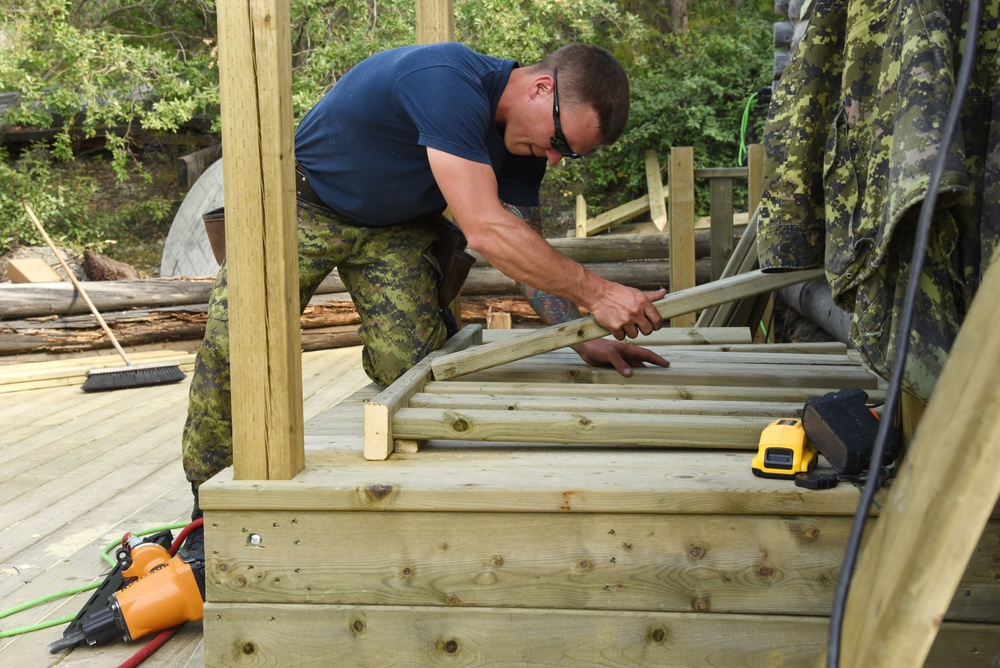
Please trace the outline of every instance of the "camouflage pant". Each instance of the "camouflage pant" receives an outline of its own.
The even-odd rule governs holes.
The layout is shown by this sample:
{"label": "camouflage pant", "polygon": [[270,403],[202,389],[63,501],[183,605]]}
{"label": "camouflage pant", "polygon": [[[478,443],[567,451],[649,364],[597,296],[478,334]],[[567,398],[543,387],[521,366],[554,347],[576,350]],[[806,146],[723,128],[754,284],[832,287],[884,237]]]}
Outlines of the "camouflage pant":
{"label": "camouflage pant", "polygon": [[[304,308],[323,279],[336,267],[355,304],[361,318],[359,334],[363,344],[363,367],[369,378],[386,386],[447,340],[446,326],[437,304],[440,273],[432,248],[438,232],[433,223],[380,227],[363,227],[309,204],[298,203],[298,232],[300,311]],[[232,463],[232,439],[227,271],[223,261],[212,295],[204,340],[198,354],[190,391],[188,415],[182,438],[183,465],[188,480],[196,487]]]}

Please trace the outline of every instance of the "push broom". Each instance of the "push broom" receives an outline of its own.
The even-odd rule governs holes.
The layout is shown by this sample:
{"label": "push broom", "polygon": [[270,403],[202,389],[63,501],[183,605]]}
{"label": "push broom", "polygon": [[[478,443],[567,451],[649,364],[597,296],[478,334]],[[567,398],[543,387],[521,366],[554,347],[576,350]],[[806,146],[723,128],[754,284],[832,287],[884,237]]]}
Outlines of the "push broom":
{"label": "push broom", "polygon": [[158,385],[178,382],[186,377],[177,363],[167,363],[136,366],[132,363],[92,301],[87,294],[73,272],[56,249],[54,244],[27,203],[22,204],[29,217],[67,274],[72,283],[84,300],[117,351],[125,362],[126,367],[90,370],[81,389],[87,392],[105,391],[119,389]]}

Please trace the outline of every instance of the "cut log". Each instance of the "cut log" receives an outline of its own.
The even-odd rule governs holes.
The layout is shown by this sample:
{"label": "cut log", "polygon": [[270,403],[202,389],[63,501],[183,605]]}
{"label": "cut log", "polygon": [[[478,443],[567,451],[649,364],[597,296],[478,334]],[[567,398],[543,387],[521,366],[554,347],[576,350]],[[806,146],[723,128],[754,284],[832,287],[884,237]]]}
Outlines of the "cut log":
{"label": "cut log", "polygon": [[[67,353],[108,348],[110,343],[92,315],[0,321],[0,356],[47,352]],[[196,340],[203,338],[207,315],[207,304],[102,314],[121,344],[131,347],[145,344]],[[317,350],[360,344],[357,334],[360,319],[352,302],[344,300],[324,300],[320,297],[313,300],[301,316],[303,350]],[[510,315],[513,323],[541,323],[523,296],[500,296],[468,298],[462,301],[462,320],[467,323],[485,323],[489,312],[502,312]]]}

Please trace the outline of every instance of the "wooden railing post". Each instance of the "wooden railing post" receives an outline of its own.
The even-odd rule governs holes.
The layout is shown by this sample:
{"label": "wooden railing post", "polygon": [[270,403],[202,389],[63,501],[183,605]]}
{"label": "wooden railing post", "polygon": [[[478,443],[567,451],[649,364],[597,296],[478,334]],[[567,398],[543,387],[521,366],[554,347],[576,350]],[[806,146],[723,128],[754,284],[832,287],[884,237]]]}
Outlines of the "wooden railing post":
{"label": "wooden railing post", "polygon": [[293,124],[291,97],[291,47],[288,0],[220,0],[218,7],[219,56],[227,239],[227,262],[229,292],[234,466],[236,479],[289,479],[304,467],[298,276],[295,214]]}
{"label": "wooden railing post", "polygon": [[[669,219],[670,239],[670,292],[675,293],[694,287],[696,283],[694,236],[695,213],[693,147],[674,147],[670,153],[668,174],[670,193],[669,203],[670,207]],[[693,312],[674,317],[670,322],[673,327],[694,327],[696,317]]]}

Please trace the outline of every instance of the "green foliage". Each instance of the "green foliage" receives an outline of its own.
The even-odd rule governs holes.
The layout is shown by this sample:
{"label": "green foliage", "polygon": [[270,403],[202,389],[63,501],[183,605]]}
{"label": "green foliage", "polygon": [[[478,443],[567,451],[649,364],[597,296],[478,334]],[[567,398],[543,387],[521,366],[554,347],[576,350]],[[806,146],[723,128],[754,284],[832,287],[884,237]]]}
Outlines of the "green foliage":
{"label": "green foliage", "polygon": [[[771,81],[773,47],[771,41],[772,10],[761,4],[732,8],[722,1],[691,4],[691,28],[682,35],[664,35],[661,56],[645,71],[632,73],[632,107],[627,131],[614,146],[604,147],[590,160],[565,165],[556,176],[566,183],[575,181],[585,183],[588,200],[599,199],[600,194],[615,193],[614,201],[605,204],[621,203],[647,191],[643,156],[648,149],[657,150],[663,170],[670,150],[673,146],[693,146],[696,167],[736,166],[739,153],[741,124],[748,98]],[[760,107],[752,107],[747,132],[749,144],[761,137],[765,113]],[[701,193],[699,200],[701,213],[706,213],[707,194]]]}
{"label": "green foliage", "polygon": [[[44,245],[44,241],[29,220],[21,204],[27,202],[42,222],[50,236],[59,244],[77,248],[92,248],[116,257],[120,253],[115,244],[140,241],[155,228],[170,220],[178,203],[176,198],[155,193],[170,191],[161,184],[154,184],[158,188],[148,188],[141,184],[150,179],[149,172],[133,161],[126,165],[123,179],[117,173],[122,166],[114,164],[114,159],[86,161],[64,161],[59,158],[55,149],[42,144],[37,144],[14,161],[0,148],[0,247],[12,248],[18,245]],[[171,168],[167,173],[175,178]]]}
{"label": "green foliage", "polygon": [[[0,91],[20,91],[20,105],[4,113],[0,123],[9,127],[61,128],[49,147],[33,149],[17,159],[0,154],[0,245],[37,242],[18,203],[23,198],[67,240],[81,245],[101,243],[170,217],[172,202],[161,197],[144,204],[121,197],[101,208],[93,204],[111,187],[68,168],[80,140],[108,130],[109,168],[122,186],[150,178],[132,151],[136,131],[170,133],[197,119],[219,130],[219,106],[215,0],[34,0],[0,0]],[[672,146],[694,145],[698,167],[733,164],[738,151],[740,122],[748,95],[770,82],[772,8],[763,0],[701,0],[690,3],[689,31],[682,35],[664,34],[664,4],[649,0],[455,0],[456,39],[477,50],[529,64],[558,46],[574,40],[596,44],[615,52],[629,70],[633,89],[633,116],[624,138],[590,159],[551,170],[547,187],[568,192],[584,184],[591,201],[629,198],[644,190],[643,154],[649,147],[659,150],[662,160]],[[379,50],[414,43],[414,0],[290,0],[293,64],[293,114],[299,119],[353,65]],[[759,113],[748,130],[759,137]]]}

